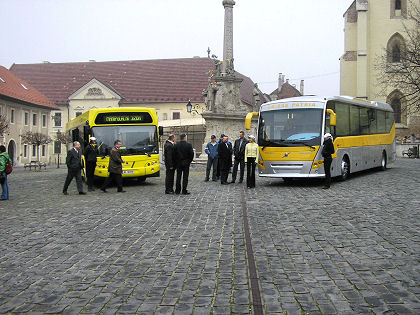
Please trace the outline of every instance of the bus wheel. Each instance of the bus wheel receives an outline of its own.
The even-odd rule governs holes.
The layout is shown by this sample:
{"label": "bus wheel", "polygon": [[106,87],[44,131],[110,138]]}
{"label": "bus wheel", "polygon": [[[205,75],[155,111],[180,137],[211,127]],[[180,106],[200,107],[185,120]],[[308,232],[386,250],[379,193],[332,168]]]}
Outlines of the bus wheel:
{"label": "bus wheel", "polygon": [[347,156],[344,156],[341,162],[341,171],[340,180],[344,181],[348,178],[350,171],[350,165],[349,160]]}
{"label": "bus wheel", "polygon": [[137,177],[137,181],[138,183],[142,183],[146,181],[146,177]]}
{"label": "bus wheel", "polygon": [[385,171],[387,167],[387,156],[385,150],[382,154],[381,165],[381,170]]}

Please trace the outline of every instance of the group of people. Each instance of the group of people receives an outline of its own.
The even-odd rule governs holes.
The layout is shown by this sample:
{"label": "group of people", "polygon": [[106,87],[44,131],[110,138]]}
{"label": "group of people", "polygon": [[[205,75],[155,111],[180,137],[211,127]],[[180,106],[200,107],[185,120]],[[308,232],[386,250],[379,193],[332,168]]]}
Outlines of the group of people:
{"label": "group of people", "polygon": [[[210,180],[210,173],[212,169],[212,181],[220,181],[223,186],[236,182],[238,170],[240,174],[238,183],[242,183],[244,178],[245,164],[247,171],[246,183],[248,188],[255,188],[255,170],[259,155],[258,146],[253,135],[249,135],[247,140],[244,132],[240,131],[239,138],[235,140],[233,147],[227,135],[222,134],[217,141],[215,134],[211,136],[211,141],[206,144],[205,152],[208,156],[205,179],[206,182]],[[166,170],[165,189],[165,194],[191,194],[188,190],[189,169],[194,157],[194,151],[192,145],[188,143],[186,134],[180,134],[180,142],[175,142],[175,134],[170,134],[164,145],[164,154]],[[66,160],[68,172],[63,189],[63,194],[66,195],[69,184],[75,177],[79,194],[84,195],[81,173],[82,165],[80,143],[75,141],[72,149],[68,152]],[[110,159],[108,171],[110,175],[105,180],[100,189],[104,192],[111,181],[115,182],[117,186],[117,192],[124,192],[122,185],[122,164],[126,162],[121,157],[120,148],[122,144],[120,140],[116,140],[109,155]],[[95,137],[91,137],[89,144],[84,150],[88,191],[94,191],[93,181],[98,151]],[[331,181],[331,175],[330,170],[334,148],[331,134],[327,133],[324,137],[324,143],[321,154],[324,158],[325,180],[324,188],[329,189]],[[5,151],[4,146],[0,146],[0,174],[4,173],[3,166],[9,157]],[[7,177],[2,183],[3,192],[0,199],[8,199]],[[232,155],[234,159],[231,182],[227,180],[232,166]],[[175,170],[176,172],[176,184],[175,181]]]}
{"label": "group of people", "polygon": [[[236,182],[238,167],[240,172],[239,183],[242,183],[244,178],[245,163],[247,167],[247,188],[255,188],[255,170],[258,159],[259,151],[253,135],[249,135],[247,140],[245,137],[245,133],[240,130],[239,138],[235,141],[233,147],[227,135],[222,134],[219,140],[216,140],[216,136],[212,135],[211,140],[206,146],[205,151],[208,156],[205,181],[210,181],[210,172],[213,168],[212,177],[212,181],[218,181],[220,177],[221,185],[226,185]],[[232,178],[230,182],[228,180],[229,173],[232,166],[232,156],[234,156],[233,168],[232,173]]]}
{"label": "group of people", "polygon": [[[63,194],[68,195],[67,190],[73,178],[76,178],[77,189],[80,195],[83,195],[87,194],[83,190],[81,171],[83,167],[82,162],[82,155],[80,142],[74,141],[72,149],[68,151],[66,161],[66,163],[68,170],[67,176],[63,188]],[[100,189],[105,193],[108,191],[106,189],[111,181],[115,182],[117,186],[117,192],[123,193],[124,192],[122,185],[122,164],[126,162],[121,158],[120,148],[123,143],[119,140],[115,140],[114,145],[109,155],[109,168],[108,166],[109,175],[105,180]],[[88,191],[94,191],[94,173],[96,166],[97,157],[99,153],[95,137],[91,137],[89,144],[84,151]]]}

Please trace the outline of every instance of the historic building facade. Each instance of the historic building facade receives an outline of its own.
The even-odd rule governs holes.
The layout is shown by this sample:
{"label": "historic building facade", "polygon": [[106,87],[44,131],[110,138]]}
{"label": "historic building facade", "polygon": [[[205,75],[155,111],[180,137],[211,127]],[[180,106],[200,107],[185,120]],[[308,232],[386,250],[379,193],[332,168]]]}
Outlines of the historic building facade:
{"label": "historic building facade", "polygon": [[403,93],[394,86],[387,87],[385,91],[378,81],[380,71],[376,68],[378,61],[385,53],[385,48],[388,52],[387,63],[400,62],[401,55],[404,51],[406,38],[404,24],[410,27],[410,22],[407,17],[413,3],[408,0],[355,0],[344,14],[345,24],[344,30],[345,34],[345,51],[340,59],[341,69],[340,94],[381,101],[389,103],[394,109],[395,117],[397,124],[397,134],[403,134],[409,132],[408,127],[419,124],[419,117],[411,114],[407,115],[407,110],[404,102]]}
{"label": "historic building facade", "polygon": [[0,66],[0,115],[5,118],[8,125],[8,129],[2,136],[0,140],[1,144],[5,145],[7,150],[15,165],[22,165],[31,161],[39,161],[48,163],[50,160],[50,149],[48,145],[42,145],[39,147],[22,142],[21,135],[26,131],[36,132],[41,134],[48,135],[51,124],[51,112],[60,109],[27,82],[16,76],[5,68]]}
{"label": "historic building facade", "polygon": [[[63,132],[67,122],[83,112],[94,108],[136,106],[157,108],[159,125],[185,132],[185,126],[195,126],[204,130],[206,121],[201,115],[205,109],[205,105],[203,93],[208,86],[210,72],[218,61],[210,58],[195,58],[148,60],[114,61],[106,62],[41,63],[37,64],[13,64],[9,71],[23,78],[33,86],[46,95],[59,108],[53,112],[49,132],[52,138],[58,132]],[[243,79],[240,88],[240,102],[250,108],[254,107],[256,99],[254,83],[250,78],[238,73]],[[64,152],[64,147],[51,144],[50,151],[54,155]],[[190,100],[193,107],[193,113],[187,113],[187,104]],[[197,151],[201,151],[201,144],[197,146]],[[197,143],[204,140],[204,134],[201,139]]]}

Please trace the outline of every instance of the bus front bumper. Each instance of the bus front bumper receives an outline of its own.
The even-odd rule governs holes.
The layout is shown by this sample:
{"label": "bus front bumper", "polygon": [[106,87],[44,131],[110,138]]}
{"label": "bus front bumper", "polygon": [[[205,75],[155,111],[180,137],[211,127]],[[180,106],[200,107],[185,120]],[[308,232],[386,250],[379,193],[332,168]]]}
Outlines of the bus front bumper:
{"label": "bus front bumper", "polygon": [[322,178],[325,176],[323,167],[313,167],[313,161],[264,161],[264,168],[259,168],[259,177],[284,178]]}

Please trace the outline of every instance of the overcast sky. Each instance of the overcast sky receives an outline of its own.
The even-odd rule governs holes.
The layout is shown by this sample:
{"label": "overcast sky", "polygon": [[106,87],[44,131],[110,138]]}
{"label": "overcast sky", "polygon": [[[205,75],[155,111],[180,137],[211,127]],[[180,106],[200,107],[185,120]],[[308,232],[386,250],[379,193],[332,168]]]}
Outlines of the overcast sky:
{"label": "overcast sky", "polygon": [[[17,0],[0,0],[1,24],[0,41],[0,65],[9,68],[13,63],[72,62],[93,60],[100,61],[182,58],[196,56],[207,57],[207,48],[221,59],[223,54],[223,32],[224,10],[221,0]],[[339,95],[339,59],[344,51],[344,25],[343,14],[354,0],[236,0],[233,15],[235,69],[258,83],[263,92],[269,93],[276,88],[280,71],[299,89],[300,78],[305,80],[305,94]]]}

